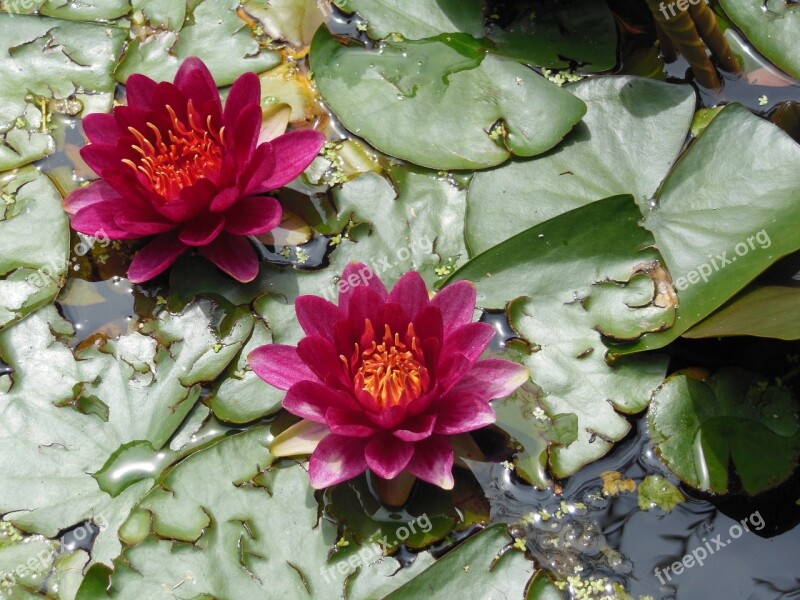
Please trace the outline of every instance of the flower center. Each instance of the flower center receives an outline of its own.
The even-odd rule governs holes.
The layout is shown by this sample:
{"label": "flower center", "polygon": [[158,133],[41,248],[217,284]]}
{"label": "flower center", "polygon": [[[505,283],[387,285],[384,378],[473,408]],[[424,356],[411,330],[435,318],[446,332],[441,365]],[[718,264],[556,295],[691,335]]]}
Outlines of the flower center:
{"label": "flower center", "polygon": [[[393,333],[386,324],[382,340],[373,339],[372,344],[360,353],[361,363],[354,378],[357,389],[362,389],[370,394],[374,399],[378,408],[384,410],[399,405],[405,405],[423,395],[428,388],[429,378],[424,362],[424,356],[414,331],[413,325],[409,324],[406,334],[402,340],[399,333]],[[367,319],[365,336],[372,332],[371,322]],[[356,354],[360,350],[357,343]]]}
{"label": "flower center", "polygon": [[211,116],[209,116],[204,127],[198,124],[199,118],[190,99],[188,105],[188,125],[180,120],[171,106],[167,105],[166,108],[170,115],[171,127],[166,133],[166,138],[155,124],[148,121],[147,125],[155,135],[155,144],[142,133],[131,126],[129,130],[139,144],[131,146],[141,156],[138,160],[138,164],[129,159],[122,160],[138,174],[143,174],[146,183],[153,191],[169,201],[178,198],[182,189],[193,185],[202,178],[212,178],[220,172],[222,161],[222,144],[224,133],[224,128],[215,133],[211,126]]}

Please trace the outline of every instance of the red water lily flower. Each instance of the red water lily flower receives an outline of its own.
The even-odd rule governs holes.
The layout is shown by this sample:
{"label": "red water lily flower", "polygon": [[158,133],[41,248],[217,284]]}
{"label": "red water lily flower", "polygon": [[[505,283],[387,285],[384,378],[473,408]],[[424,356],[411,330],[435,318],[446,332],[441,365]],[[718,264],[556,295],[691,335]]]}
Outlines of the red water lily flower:
{"label": "red water lily flower", "polygon": [[368,468],[383,479],[392,479],[405,472],[446,489],[452,488],[454,452],[450,437],[480,428],[496,420],[489,400],[507,396],[528,379],[527,369],[513,362],[494,358],[478,360],[495,334],[492,325],[472,321],[476,303],[475,287],[465,280],[446,287],[431,299],[421,275],[412,271],[400,279],[390,294],[368,266],[353,262],[344,271],[338,306],[318,296],[299,296],[295,310],[306,335],[296,347],[276,344],[259,347],[248,357],[253,370],[268,383],[287,392],[283,407],[304,419],[281,435],[271,449],[274,455],[296,455],[313,449],[309,467],[312,486],[323,488],[357,476]]}
{"label": "red water lily flower", "polygon": [[115,107],[113,114],[91,114],[84,119],[84,129],[91,143],[80,151],[82,158],[102,178],[70,194],[65,202],[75,230],[92,236],[102,232],[113,240],[157,236],[137,254],[127,275],[135,284],[153,278],[171,266],[181,254],[193,247],[236,280],[251,281],[258,273],[258,256],[246,236],[262,234],[274,229],[281,221],[282,208],[276,199],[262,195],[288,184],[308,167],[324,143],[324,135],[315,131],[295,131],[269,140],[275,128],[266,128],[262,135],[262,115],[259,78],[253,73],[242,74],[232,86],[224,110],[213,78],[201,59],[189,58],[182,64],[173,83],[158,83],[144,75],[132,75],[127,82],[128,105]]}

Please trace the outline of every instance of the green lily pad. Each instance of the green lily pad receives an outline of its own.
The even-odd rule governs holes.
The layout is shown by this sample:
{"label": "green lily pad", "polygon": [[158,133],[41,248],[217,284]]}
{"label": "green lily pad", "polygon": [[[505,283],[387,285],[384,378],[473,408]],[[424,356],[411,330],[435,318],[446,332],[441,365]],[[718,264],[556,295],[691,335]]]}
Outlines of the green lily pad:
{"label": "green lily pad", "polygon": [[28,168],[0,177],[0,331],[54,299],[63,285],[68,266],[70,237],[68,218],[61,207],[61,196],[47,177],[35,169]]}
{"label": "green lily pad", "polygon": [[0,9],[12,15],[34,15],[38,14],[54,18],[76,21],[110,21],[124,16],[130,12],[131,8],[130,0],[94,0],[79,2],[69,2],[65,0],[6,0],[0,3]]}
{"label": "green lily pad", "polygon": [[158,0],[132,0],[132,7],[135,12],[133,19],[135,23],[142,19],[145,24],[155,28],[161,28],[175,31],[179,30],[183,27],[186,16],[187,7],[185,2],[180,0],[168,3]]}
{"label": "green lily pad", "polygon": [[483,0],[416,0],[412,2],[401,0],[334,0],[337,5],[346,11],[357,11],[368,23],[367,34],[374,39],[384,39],[392,33],[397,33],[407,39],[415,40],[437,36],[442,33],[463,32],[479,38],[485,35],[483,23]]}
{"label": "green lily pad", "polygon": [[[187,3],[186,20],[172,29],[149,31],[144,39],[136,38],[129,42],[125,55],[115,72],[117,80],[124,83],[131,74],[140,73],[160,81],[173,80],[181,63],[188,57],[197,56],[206,63],[219,86],[231,85],[242,73],[264,71],[278,64],[280,60],[276,52],[262,50],[251,29],[236,13],[240,3],[236,0],[202,0]],[[177,22],[177,15],[170,12],[157,12],[157,21],[173,23]]]}
{"label": "green lily pad", "polygon": [[142,501],[119,532],[127,547],[115,564],[113,573],[101,565],[90,570],[77,598],[83,600],[106,598],[154,597],[177,585],[191,598],[261,598],[267,593],[274,597],[328,599],[339,598],[345,581],[359,591],[353,598],[376,598],[376,590],[394,589],[430,565],[430,557],[422,556],[411,567],[398,571],[399,564],[392,557],[383,557],[378,544],[349,548],[329,561],[328,556],[337,539],[336,527],[327,520],[319,520],[318,507],[305,470],[299,464],[274,466],[267,449],[271,436],[268,428],[258,427],[224,439],[184,460]]}
{"label": "green lily pad", "polygon": [[[618,360],[612,366],[605,360],[608,349],[603,340],[637,339],[651,331],[670,327],[674,316],[673,298],[664,292],[663,270],[650,233],[638,224],[642,216],[631,196],[617,196],[583,206],[531,228],[471,260],[447,281],[469,279],[477,285],[479,307],[504,308],[509,299],[517,298],[506,308],[513,328],[529,345],[529,354],[522,359],[531,372],[533,382],[541,388],[540,402],[549,415],[572,413],[578,416],[578,439],[566,447],[551,447],[550,463],[556,476],[565,477],[600,457],[630,430],[630,423],[616,412],[635,413],[647,407],[651,394],[662,381],[666,370],[666,358],[647,354],[634,361]],[[531,432],[538,427],[530,423]]]}
{"label": "green lily pad", "polygon": [[718,337],[744,335],[790,340],[800,339],[800,288],[776,286],[750,288],[727,305],[685,333],[683,337],[692,338]]}
{"label": "green lily pad", "polygon": [[4,31],[0,43],[0,172],[27,164],[54,152],[55,145],[50,128],[52,112],[87,113],[110,110],[116,85],[111,73],[121,53],[126,31],[113,26],[80,23],[27,15],[0,14],[0,31]]}
{"label": "green lily pad", "polygon": [[648,475],[640,484],[638,488],[638,503],[641,510],[648,510],[657,507],[668,513],[672,511],[676,506],[685,501],[685,497],[679,488],[661,475]]}
{"label": "green lily pad", "polygon": [[617,31],[613,16],[604,0],[572,0],[564,3],[544,2],[540,1],[529,3],[529,8],[510,25],[503,30],[490,31],[489,37],[495,43],[492,52],[531,65],[561,69],[570,67],[573,62],[578,64],[578,72],[591,73],[612,69],[617,63]]}
{"label": "green lily pad", "polygon": [[464,34],[449,34],[421,41],[396,42],[388,40],[380,49],[370,50],[354,46],[342,46],[326,27],[320,27],[311,46],[311,64],[321,95],[347,128],[383,152],[432,169],[473,169],[494,166],[506,161],[511,155],[532,156],[543,153],[558,144],[584,114],[585,106],[582,101],[559,88],[523,65],[487,54],[475,39]]}
{"label": "green lily pad", "polygon": [[753,115],[735,103],[719,113],[676,165],[660,189],[655,208],[647,214],[644,225],[652,232],[670,274],[680,302],[674,326],[667,331],[650,334],[619,352],[627,352],[658,348],[668,344],[721,306],[779,258],[800,249],[800,205],[797,201],[797,191],[800,187],[800,146],[777,127]]}
{"label": "green lily pad", "polygon": [[543,489],[553,484],[546,471],[551,447],[555,445],[566,447],[578,439],[578,417],[573,413],[560,414],[550,417],[541,405],[539,396],[540,390],[526,384],[509,397],[492,403],[497,415],[495,425],[506,432],[519,447],[514,459],[514,463],[517,473],[524,479],[533,485]]}
{"label": "green lily pad", "polygon": [[327,16],[323,12],[322,8],[325,4],[316,0],[245,0],[243,6],[246,12],[258,20],[264,32],[272,38],[287,41],[294,46],[302,48],[308,46],[319,26],[325,22]]}
{"label": "green lily pad", "polygon": [[467,229],[468,246],[472,255],[478,254],[519,232],[577,207],[617,194],[633,194],[640,206],[646,207],[683,147],[696,105],[692,88],[629,76],[589,79],[564,88],[587,104],[587,114],[561,145],[545,155],[529,160],[515,159],[498,168],[477,173],[470,186],[468,194]]}
{"label": "green lily pad", "polygon": [[800,25],[800,7],[795,3],[784,0],[720,0],[722,8],[729,17],[744,33],[750,42],[766,57],[776,65],[794,77],[800,79],[800,47],[797,42]]}
{"label": "green lily pad", "polygon": [[752,496],[784,482],[794,471],[800,458],[800,421],[797,414],[800,408],[789,389],[768,385],[756,374],[736,368],[723,368],[704,382],[679,372],[669,378],[655,395],[648,414],[650,432],[659,454],[673,472],[685,483],[701,490],[724,494],[730,491],[729,471],[732,463],[745,491]]}
{"label": "green lily pad", "polygon": [[252,326],[251,317],[240,318],[223,333],[216,331],[210,303],[192,305],[179,315],[164,314],[142,326],[139,332],[85,347],[73,355],[66,343],[72,328],[49,306],[0,333],[0,354],[15,370],[0,387],[4,418],[0,426],[0,483],[6,491],[0,504],[0,512],[18,527],[51,537],[77,523],[101,517],[109,526],[98,535],[92,554],[93,561],[107,562],[119,554],[120,546],[113,531],[124,521],[133,505],[151,488],[153,473],[143,469],[141,478],[113,496],[102,489],[94,476],[115,452],[134,441],[146,442],[155,451],[165,445],[198,400],[203,383],[214,380],[240,349]]}

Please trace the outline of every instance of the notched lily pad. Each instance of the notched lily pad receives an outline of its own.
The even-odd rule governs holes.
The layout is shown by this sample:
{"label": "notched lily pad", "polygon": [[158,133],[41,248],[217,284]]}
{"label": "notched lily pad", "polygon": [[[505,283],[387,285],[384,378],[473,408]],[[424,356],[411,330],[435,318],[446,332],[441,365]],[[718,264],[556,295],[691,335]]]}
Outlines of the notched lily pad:
{"label": "notched lily pad", "polygon": [[784,482],[794,471],[800,458],[800,423],[798,402],[789,389],[768,384],[755,373],[732,367],[722,369],[703,382],[681,371],[669,377],[655,395],[648,414],[650,432],[659,453],[671,470],[685,483],[701,490],[724,494],[731,491],[729,472],[732,464],[746,494],[755,495]]}
{"label": "notched lily pad", "polygon": [[557,144],[584,115],[586,108],[583,102],[520,64],[487,54],[479,42],[467,34],[447,34],[421,41],[383,42],[380,48],[369,50],[355,46],[343,46],[324,26],[316,33],[311,50],[311,65],[322,96],[348,129],[385,153],[434,169],[473,169],[494,166],[506,161],[511,155],[532,156],[543,153]]}

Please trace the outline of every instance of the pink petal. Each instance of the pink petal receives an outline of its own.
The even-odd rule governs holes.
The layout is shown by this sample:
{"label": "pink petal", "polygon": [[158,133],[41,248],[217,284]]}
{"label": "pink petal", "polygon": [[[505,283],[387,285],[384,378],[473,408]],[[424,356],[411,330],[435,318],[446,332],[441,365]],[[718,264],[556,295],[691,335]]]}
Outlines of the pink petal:
{"label": "pink petal", "polygon": [[460,281],[449,285],[436,294],[430,303],[441,310],[444,326],[445,335],[452,333],[455,329],[472,322],[476,305],[476,288],[470,281]]}
{"label": "pink petal", "polygon": [[339,307],[348,313],[350,301],[355,289],[363,286],[375,292],[383,301],[389,295],[383,283],[371,267],[359,262],[351,262],[345,268],[339,283]]}
{"label": "pink petal", "polygon": [[188,221],[205,212],[216,194],[216,186],[207,179],[200,179],[193,185],[182,189],[178,198],[170,199],[153,204],[153,208],[166,218],[178,223]]}
{"label": "pink petal", "polygon": [[[386,306],[381,298],[377,293],[365,286],[361,285],[356,287],[349,302],[348,313],[347,317],[354,325],[357,331],[365,326],[366,319],[370,321],[375,329],[375,334],[380,337],[383,333],[383,327],[381,323],[381,318],[385,313]],[[409,319],[405,318],[402,330],[404,334]],[[401,311],[403,310],[396,305],[393,305]]]}
{"label": "pink petal", "polygon": [[325,421],[332,432],[338,435],[342,435],[354,437],[368,437],[374,435],[378,430],[376,426],[364,417],[359,408],[351,398],[349,399],[354,406],[347,408],[330,407],[325,414]]}
{"label": "pink petal", "polygon": [[146,237],[165,233],[172,230],[176,227],[175,223],[163,220],[156,212],[132,208],[127,208],[123,212],[119,212],[114,216],[118,228],[138,237]]}
{"label": "pink petal", "polygon": [[208,213],[194,219],[185,225],[180,234],[181,241],[187,245],[197,247],[206,246],[218,238],[226,224],[226,219],[222,216],[216,213]]}
{"label": "pink petal", "polygon": [[93,113],[83,117],[82,124],[84,132],[92,144],[105,144],[115,146],[120,136],[115,117],[111,114],[97,113]]}
{"label": "pink petal", "polygon": [[176,234],[162,234],[137,253],[128,271],[128,279],[134,283],[142,283],[155,277],[170,267],[187,248],[178,238]]}
{"label": "pink petal", "polygon": [[229,127],[234,127],[240,114],[248,106],[255,105],[260,107],[261,103],[261,87],[260,80],[255,73],[245,73],[238,78],[232,86],[226,101],[223,118],[224,123]]}
{"label": "pink petal", "polygon": [[313,336],[317,335],[330,339],[334,339],[334,325],[346,318],[343,312],[334,304],[318,296],[307,295],[298,297],[295,303],[297,318],[306,335]]}
{"label": "pink petal", "polygon": [[276,138],[269,143],[274,151],[276,163],[272,174],[266,179],[260,183],[260,191],[268,191],[280,188],[297,178],[314,160],[325,143],[326,139],[322,133],[312,130],[290,132]]}
{"label": "pink petal", "polygon": [[442,340],[444,336],[444,332],[441,312],[439,308],[433,306],[429,306],[424,308],[414,317],[413,322],[414,328],[417,336],[422,339],[432,337],[438,340]]}
{"label": "pink petal", "polygon": [[268,192],[259,184],[271,174],[275,167],[275,157],[274,152],[270,144],[266,143],[261,143],[256,149],[247,167],[242,171],[237,173],[237,183],[238,189],[242,190],[242,195],[248,195]]}
{"label": "pink petal", "polygon": [[75,214],[80,210],[91,205],[106,201],[116,201],[123,198],[103,180],[97,180],[85,186],[78,188],[69,194],[64,201],[65,210],[70,214]]}
{"label": "pink petal", "polygon": [[225,131],[228,150],[232,153],[237,169],[244,169],[255,154],[258,135],[260,131],[262,113],[260,105],[249,105],[243,109],[236,120],[236,125]]}
{"label": "pink petal", "polygon": [[238,281],[245,283],[255,279],[259,271],[259,261],[255,250],[247,238],[222,232],[211,244],[200,247],[200,253],[229,275]]}
{"label": "pink petal", "polygon": [[434,435],[429,438],[415,444],[413,456],[406,468],[412,474],[423,480],[447,490],[452,489],[454,485],[452,470],[454,459],[454,452],[451,444],[444,436]]}
{"label": "pink petal", "polygon": [[154,93],[158,83],[146,76],[139,74],[133,74],[126,80],[126,91],[127,103],[129,107],[144,110],[150,110],[154,108]]}
{"label": "pink petal", "polygon": [[449,336],[445,340],[442,356],[445,357],[452,353],[458,353],[463,355],[472,362],[476,361],[486,349],[492,340],[495,334],[495,330],[490,324],[484,323],[476,322],[461,326],[457,329]]}
{"label": "pink petal", "polygon": [[358,407],[354,400],[348,395],[315,381],[305,380],[296,383],[290,387],[283,402],[284,408],[293,414],[309,420],[321,423],[326,423],[326,412],[333,408],[339,408],[350,412],[357,411]]}
{"label": "pink petal", "polygon": [[387,479],[392,479],[405,469],[415,452],[413,444],[402,441],[389,434],[375,435],[365,448],[365,456],[368,468],[380,477]]}
{"label": "pink petal", "polygon": [[393,432],[393,435],[401,440],[408,442],[415,442],[425,439],[430,436],[433,431],[437,419],[435,415],[420,415],[407,420],[403,423],[402,428]]}
{"label": "pink petal", "polygon": [[206,65],[198,57],[191,57],[184,60],[179,69],[173,83],[180,89],[187,98],[192,100],[195,108],[202,108],[207,102],[215,101],[221,105],[219,93],[213,77]]}
{"label": "pink petal", "polygon": [[445,394],[454,386],[462,381],[467,375],[475,362],[466,357],[462,354],[457,353],[448,355],[439,365],[437,371],[438,383],[440,394]]}
{"label": "pink petal", "polygon": [[353,478],[364,472],[368,468],[364,454],[368,439],[340,436],[332,433],[323,439],[319,444],[310,459],[309,472],[311,484],[315,489],[322,489]]}
{"label": "pink petal", "polygon": [[415,271],[411,271],[406,274],[397,282],[392,290],[389,294],[387,301],[399,304],[403,307],[410,318],[413,319],[419,311],[428,306],[429,300],[427,286],[419,273]]}
{"label": "pink petal", "polygon": [[80,149],[80,154],[85,163],[97,174],[102,175],[104,171],[110,169],[129,168],[121,162],[122,158],[119,153],[116,145],[101,143],[93,143]]}
{"label": "pink petal", "polygon": [[274,230],[282,221],[282,208],[280,204],[275,198],[267,197],[247,197],[241,199],[230,209],[225,214],[226,221],[225,230],[236,235],[258,235]]}
{"label": "pink petal", "polygon": [[349,381],[345,373],[344,367],[334,346],[327,338],[317,335],[310,335],[300,341],[297,348],[297,354],[304,363],[308,365],[311,369],[323,383],[343,388],[348,387]]}
{"label": "pink petal", "polygon": [[495,412],[482,392],[477,390],[470,394],[456,393],[455,387],[450,393],[440,399],[436,404],[438,411],[435,429],[436,433],[451,435],[473,431],[495,422],[496,418]]}
{"label": "pink petal", "polygon": [[492,399],[507,397],[528,380],[530,375],[528,369],[517,363],[502,359],[488,358],[490,359],[481,360],[474,364],[469,372],[459,385],[459,389],[464,389],[468,386],[473,385],[483,393],[485,398]]}
{"label": "pink petal", "polygon": [[297,349],[293,346],[277,344],[271,344],[256,348],[248,355],[248,361],[253,371],[262,379],[274,387],[283,390],[288,390],[294,385],[302,381],[311,381],[318,382],[317,376],[302,362],[297,353]]}
{"label": "pink petal", "polygon": [[116,217],[120,210],[120,204],[118,200],[93,203],[79,210],[71,219],[72,228],[81,233],[97,237],[102,233],[111,239],[134,239],[142,236],[119,227],[116,222]]}
{"label": "pink petal", "polygon": [[237,187],[230,187],[218,192],[213,199],[210,205],[210,210],[213,212],[224,212],[234,205],[241,196],[241,195]]}

